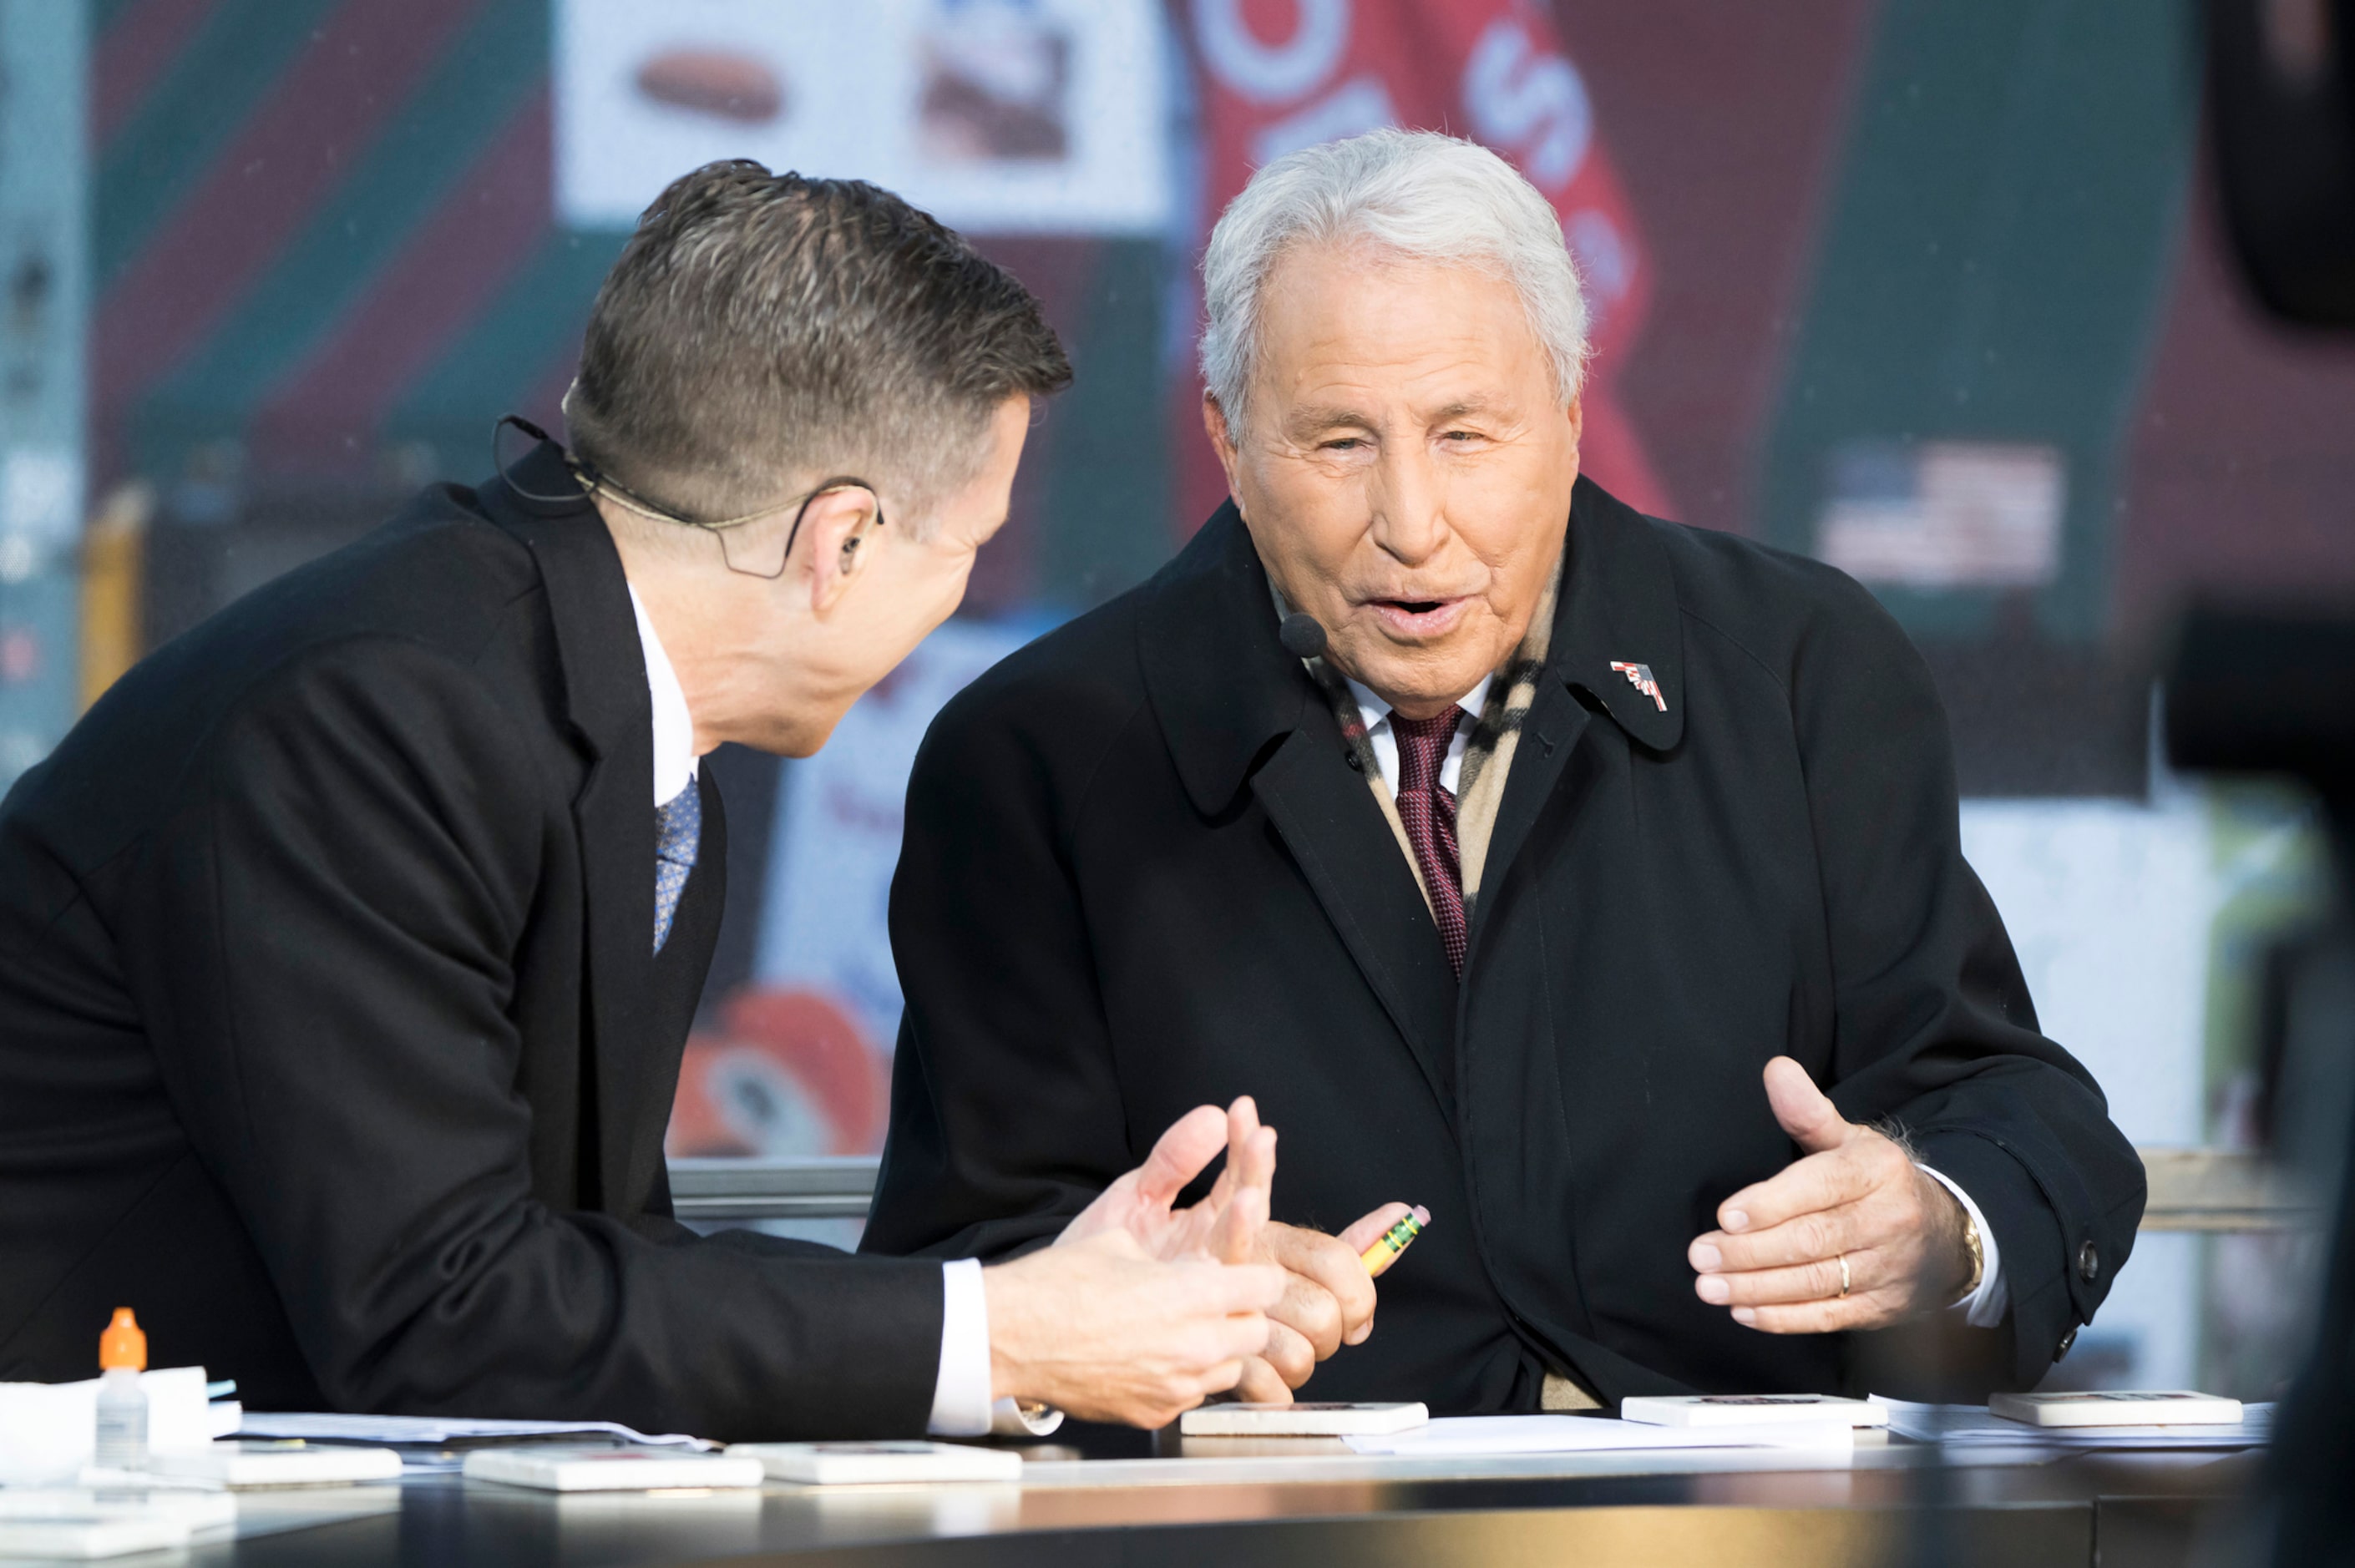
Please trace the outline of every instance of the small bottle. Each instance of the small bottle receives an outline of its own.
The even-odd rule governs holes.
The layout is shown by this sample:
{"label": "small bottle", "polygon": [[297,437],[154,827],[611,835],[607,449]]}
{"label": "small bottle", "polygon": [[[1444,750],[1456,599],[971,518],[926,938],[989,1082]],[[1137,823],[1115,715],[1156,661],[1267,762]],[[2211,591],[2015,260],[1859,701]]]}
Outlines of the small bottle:
{"label": "small bottle", "polygon": [[100,1343],[101,1376],[96,1404],[95,1464],[100,1467],[125,1470],[144,1470],[148,1462],[148,1399],[138,1381],[146,1365],[146,1341],[131,1308],[118,1308]]}

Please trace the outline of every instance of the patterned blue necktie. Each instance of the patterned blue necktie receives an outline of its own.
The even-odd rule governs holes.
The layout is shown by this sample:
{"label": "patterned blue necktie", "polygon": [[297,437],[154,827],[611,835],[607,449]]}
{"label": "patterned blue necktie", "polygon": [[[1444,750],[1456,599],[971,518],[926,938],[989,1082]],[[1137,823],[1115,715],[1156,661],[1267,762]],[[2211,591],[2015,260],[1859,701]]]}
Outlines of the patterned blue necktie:
{"label": "patterned blue necktie", "polygon": [[675,798],[656,808],[657,835],[655,893],[654,951],[658,954],[666,940],[685,887],[697,859],[701,825],[700,789],[693,779]]}

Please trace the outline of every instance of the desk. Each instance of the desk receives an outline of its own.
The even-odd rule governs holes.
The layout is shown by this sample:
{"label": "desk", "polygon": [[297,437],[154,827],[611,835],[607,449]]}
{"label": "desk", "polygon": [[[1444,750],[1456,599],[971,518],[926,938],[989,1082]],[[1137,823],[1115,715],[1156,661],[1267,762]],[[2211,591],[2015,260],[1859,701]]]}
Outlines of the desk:
{"label": "desk", "polygon": [[[1444,1563],[1649,1568],[1700,1563],[1802,1568],[1897,1564],[1928,1520],[1955,1566],[2166,1568],[2187,1562],[2200,1531],[2225,1519],[2255,1474],[2256,1455],[2071,1456],[2038,1465],[1923,1469],[1923,1452],[1901,1443],[1818,1469],[1794,1469],[1769,1454],[1569,1455],[1464,1461],[1374,1459],[1370,1457],[1039,1459],[1023,1485],[813,1489],[779,1486],[741,1494],[555,1496],[430,1476],[402,1482],[397,1509],[335,1524],[201,1547],[187,1554],[189,1568],[609,1568],[720,1563],[821,1568],[986,1568],[1047,1563],[1057,1568],[1254,1568],[1343,1562],[1356,1568]],[[1916,1510],[1926,1482],[1944,1493],[1934,1508]]]}

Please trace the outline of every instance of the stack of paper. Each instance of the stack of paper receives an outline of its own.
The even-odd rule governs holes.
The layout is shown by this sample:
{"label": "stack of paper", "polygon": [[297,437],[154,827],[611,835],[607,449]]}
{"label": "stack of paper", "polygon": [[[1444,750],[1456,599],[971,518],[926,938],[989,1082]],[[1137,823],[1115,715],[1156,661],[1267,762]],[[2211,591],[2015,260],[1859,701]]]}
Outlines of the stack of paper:
{"label": "stack of paper", "polygon": [[1663,1426],[1601,1417],[1542,1414],[1539,1415],[1441,1418],[1406,1433],[1348,1436],[1344,1439],[1356,1453],[1431,1457],[1673,1449],[1762,1447],[1847,1452],[1854,1446],[1853,1430],[1845,1423],[1814,1422],[1764,1425]]}
{"label": "stack of paper", "polygon": [[157,1475],[236,1489],[266,1488],[341,1486],[399,1478],[404,1468],[400,1454],[389,1447],[331,1444],[314,1445],[303,1440],[266,1441],[233,1440],[211,1444],[205,1449],[151,1456],[151,1469]]}
{"label": "stack of paper", "polygon": [[617,1423],[298,1413],[294,1414],[247,1414],[236,1436],[250,1439],[302,1439],[312,1442],[383,1446],[400,1450],[409,1471],[455,1471],[461,1467],[464,1449],[520,1442],[604,1440],[611,1446],[666,1446],[699,1449],[709,1446],[686,1435],[646,1436]]}
{"label": "stack of paper", "polygon": [[2153,1450],[2174,1449],[2232,1449],[2262,1446],[2270,1443],[2274,1408],[2271,1404],[2244,1404],[2241,1423],[2225,1425],[2038,1426],[1994,1415],[1981,1406],[1927,1404],[1875,1397],[1872,1402],[1889,1410],[1891,1431],[1917,1442],[1940,1442],[1948,1447],[1967,1450],[2017,1447]]}

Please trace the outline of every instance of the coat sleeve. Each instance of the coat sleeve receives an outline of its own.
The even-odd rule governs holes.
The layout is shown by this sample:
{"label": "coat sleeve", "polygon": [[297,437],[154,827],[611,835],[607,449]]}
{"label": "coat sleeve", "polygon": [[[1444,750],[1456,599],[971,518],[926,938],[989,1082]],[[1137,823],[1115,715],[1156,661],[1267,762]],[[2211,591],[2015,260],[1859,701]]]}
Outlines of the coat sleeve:
{"label": "coat sleeve", "polygon": [[1998,1373],[2012,1387],[2033,1386],[2097,1308],[2131,1249],[2147,1193],[2143,1170],[2090,1074],[2058,1044],[2041,1035],[2019,964],[1994,904],[1960,853],[1957,796],[1945,716],[1926,665],[1900,628],[1861,588],[1826,570],[1830,597],[1798,644],[1790,683],[1794,721],[1807,782],[1836,986],[1833,1100],[1850,1121],[1889,1118],[1906,1129],[1920,1158],[1969,1191],[1996,1234],[2009,1289],[2008,1365]]}
{"label": "coat sleeve", "polygon": [[[953,701],[927,735],[911,779],[903,848],[890,894],[890,932],[906,1001],[893,1073],[890,1130],[863,1249],[998,1258],[1043,1244],[1144,1153],[1133,1148],[1063,825],[1077,812],[1084,765],[1056,766],[1051,737],[1027,732],[1018,717],[1043,705],[1009,699],[988,679]],[[1103,731],[1076,721],[1058,726],[1060,744]]]}
{"label": "coat sleeve", "polygon": [[943,1291],[937,1266],[706,1244],[669,1224],[553,1211],[531,1195],[532,1121],[509,1001],[544,867],[574,832],[564,790],[480,680],[448,656],[395,639],[357,638],[283,669],[248,694],[201,752],[172,812],[145,848],[133,983],[186,1133],[248,1226],[323,1392],[343,1410],[602,1420],[719,1437],[921,1435],[930,1406],[940,1340]]}

